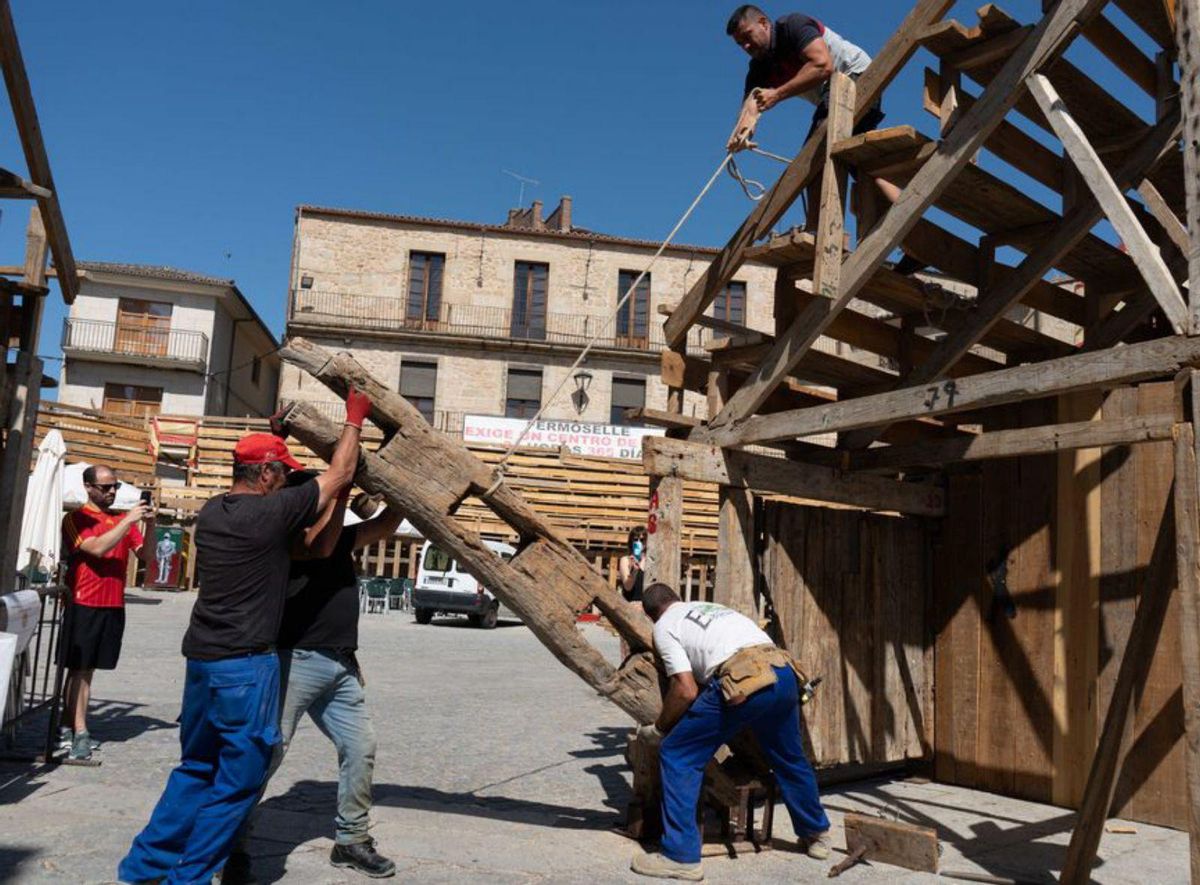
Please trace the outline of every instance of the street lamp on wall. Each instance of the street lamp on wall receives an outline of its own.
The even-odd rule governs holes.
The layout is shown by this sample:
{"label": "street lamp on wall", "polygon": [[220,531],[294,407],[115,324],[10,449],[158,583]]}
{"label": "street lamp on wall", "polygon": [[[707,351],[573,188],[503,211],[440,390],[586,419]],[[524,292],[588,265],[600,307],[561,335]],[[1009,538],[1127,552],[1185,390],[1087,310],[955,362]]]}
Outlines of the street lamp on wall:
{"label": "street lamp on wall", "polygon": [[593,378],[592,374],[586,370],[580,370],[572,376],[575,383],[575,390],[571,396],[571,400],[578,414],[582,414],[585,410],[589,402],[588,389]]}

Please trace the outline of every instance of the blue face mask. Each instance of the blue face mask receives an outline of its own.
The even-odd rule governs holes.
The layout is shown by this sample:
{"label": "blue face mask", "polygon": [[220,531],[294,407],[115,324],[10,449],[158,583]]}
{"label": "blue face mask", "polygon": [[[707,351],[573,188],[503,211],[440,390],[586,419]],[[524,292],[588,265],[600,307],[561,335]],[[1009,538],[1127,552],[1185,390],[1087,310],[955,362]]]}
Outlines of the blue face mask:
{"label": "blue face mask", "polygon": [[633,557],[640,560],[642,558],[644,551],[644,545],[642,541],[638,540],[634,540],[632,546],[632,553]]}

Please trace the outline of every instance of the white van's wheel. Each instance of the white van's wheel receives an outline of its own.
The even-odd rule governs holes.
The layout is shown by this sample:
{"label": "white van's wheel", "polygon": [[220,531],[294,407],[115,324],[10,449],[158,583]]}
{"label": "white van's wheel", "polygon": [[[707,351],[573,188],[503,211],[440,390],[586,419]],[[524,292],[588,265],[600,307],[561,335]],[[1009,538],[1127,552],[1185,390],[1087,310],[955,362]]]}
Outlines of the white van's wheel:
{"label": "white van's wheel", "polygon": [[416,623],[424,625],[430,624],[434,613],[431,609],[421,608],[415,608],[414,613]]}
{"label": "white van's wheel", "polygon": [[496,627],[498,620],[498,603],[494,603],[479,619],[479,626],[483,629],[492,629]]}

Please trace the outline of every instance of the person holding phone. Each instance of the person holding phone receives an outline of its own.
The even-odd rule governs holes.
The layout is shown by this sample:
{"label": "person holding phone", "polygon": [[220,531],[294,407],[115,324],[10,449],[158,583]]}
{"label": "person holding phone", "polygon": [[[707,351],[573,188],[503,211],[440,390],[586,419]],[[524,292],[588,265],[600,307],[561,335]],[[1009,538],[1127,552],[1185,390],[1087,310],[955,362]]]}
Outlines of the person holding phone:
{"label": "person holding phone", "polygon": [[643,567],[647,536],[647,532],[645,526],[636,526],[629,531],[627,542],[629,553],[621,558],[618,563],[618,572],[622,594],[629,602],[641,602],[644,576]]}
{"label": "person holding phone", "polygon": [[119,658],[125,626],[125,588],[129,554],[133,554],[148,563],[154,554],[145,538],[153,538],[154,515],[144,499],[124,514],[111,510],[120,483],[111,467],[93,464],[83,471],[83,483],[89,498],[85,506],[64,516],[62,531],[64,556],[68,563],[67,583],[71,591],[71,601],[66,610],[58,654],[59,663],[67,669],[63,724],[58,738],[71,760],[88,760],[97,746],[91,739],[86,719],[94,670],[115,670]]}

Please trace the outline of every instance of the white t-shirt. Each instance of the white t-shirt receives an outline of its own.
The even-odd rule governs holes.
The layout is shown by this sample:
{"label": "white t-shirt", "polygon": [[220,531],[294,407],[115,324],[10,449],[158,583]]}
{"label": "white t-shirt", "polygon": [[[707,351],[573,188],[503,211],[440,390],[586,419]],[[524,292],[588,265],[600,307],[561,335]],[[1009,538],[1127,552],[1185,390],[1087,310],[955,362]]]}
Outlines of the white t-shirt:
{"label": "white t-shirt", "polygon": [[700,602],[684,603],[672,604],[654,626],[653,634],[655,647],[664,664],[667,675],[671,676],[691,670],[698,684],[703,685],[707,683],[716,669],[740,649],[756,645],[773,644],[769,636],[750,619],[731,609],[717,604]]}

